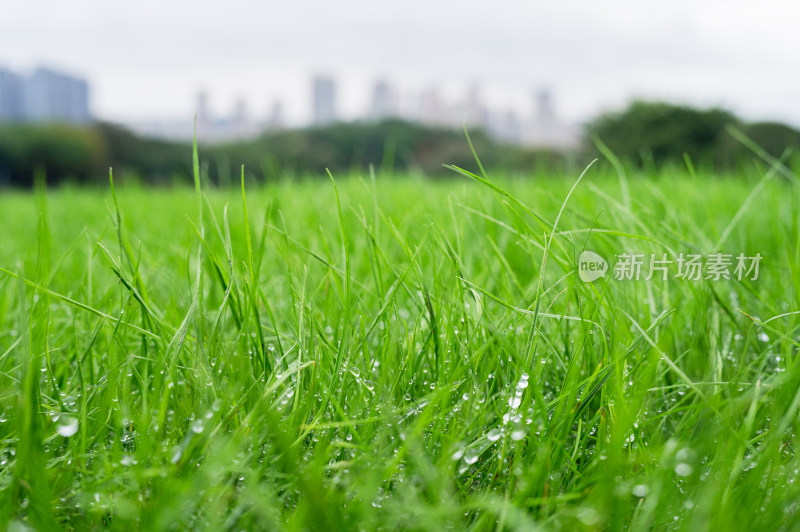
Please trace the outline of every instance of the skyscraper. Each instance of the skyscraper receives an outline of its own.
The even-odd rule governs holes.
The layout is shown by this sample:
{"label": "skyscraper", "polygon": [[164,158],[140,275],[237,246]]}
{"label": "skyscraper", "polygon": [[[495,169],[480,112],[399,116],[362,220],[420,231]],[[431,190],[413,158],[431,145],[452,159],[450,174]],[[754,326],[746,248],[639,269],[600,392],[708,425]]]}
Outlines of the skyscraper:
{"label": "skyscraper", "polygon": [[271,129],[280,129],[284,127],[285,123],[283,103],[279,100],[274,100],[271,105],[267,120],[267,127]]}
{"label": "skyscraper", "polygon": [[396,94],[393,87],[386,80],[379,80],[375,85],[373,89],[372,99],[369,112],[369,118],[376,120],[380,120],[397,115],[397,101]]}
{"label": "skyscraper", "polygon": [[313,92],[313,123],[316,125],[326,125],[336,120],[336,109],[335,105],[336,99],[336,89],[335,82],[332,78],[324,76],[316,76],[313,80],[313,84],[312,88]]}
{"label": "skyscraper", "polygon": [[211,121],[209,106],[209,99],[208,94],[204,91],[200,91],[196,96],[196,106],[195,111],[198,128],[206,128]]}
{"label": "skyscraper", "polygon": [[552,93],[547,89],[539,89],[536,93],[535,97],[536,101],[537,119],[542,128],[548,128],[553,126],[556,121],[556,115],[554,107]]}
{"label": "skyscraper", "polygon": [[39,68],[24,83],[23,102],[25,118],[30,121],[59,121],[81,123],[88,122],[90,118],[88,103],[88,84],[83,80],[45,68]]}
{"label": "skyscraper", "polygon": [[14,121],[24,119],[23,94],[23,78],[15,73],[0,68],[0,121]]}

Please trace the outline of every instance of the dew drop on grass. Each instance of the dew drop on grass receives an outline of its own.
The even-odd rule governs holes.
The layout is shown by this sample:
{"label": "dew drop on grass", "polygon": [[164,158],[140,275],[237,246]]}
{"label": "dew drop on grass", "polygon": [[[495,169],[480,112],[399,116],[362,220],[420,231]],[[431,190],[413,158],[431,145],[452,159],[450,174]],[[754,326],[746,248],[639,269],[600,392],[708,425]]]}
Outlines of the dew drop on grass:
{"label": "dew drop on grass", "polygon": [[594,526],[600,523],[601,517],[599,513],[595,509],[588,507],[579,510],[578,517],[583,524],[590,526]]}
{"label": "dew drop on grass", "polygon": [[521,398],[516,396],[515,397],[511,397],[508,402],[509,406],[513,409],[518,409],[521,404]]}
{"label": "dew drop on grass", "polygon": [[204,425],[202,420],[200,419],[196,419],[191,425],[191,429],[193,433],[198,434],[202,433],[204,429]]}
{"label": "dew drop on grass", "polygon": [[762,332],[760,334],[759,332],[758,339],[762,342],[769,342],[769,337],[766,333]]}
{"label": "dew drop on grass", "polygon": [[463,393],[462,398],[465,402],[466,401],[469,399],[469,394],[467,393]]}
{"label": "dew drop on grass", "polygon": [[62,417],[57,427],[57,433],[63,437],[68,438],[72,436],[77,433],[78,429],[78,422],[76,419],[68,417]]}
{"label": "dew drop on grass", "polygon": [[695,452],[691,448],[687,447],[682,447],[676,454],[676,460],[680,462],[688,462],[693,460],[695,456]]}
{"label": "dew drop on grass", "polygon": [[459,460],[463,457],[464,453],[464,449],[458,449],[451,455],[451,459],[454,461],[458,461]]}
{"label": "dew drop on grass", "polygon": [[511,439],[515,441],[519,441],[525,437],[525,432],[522,430],[517,429],[519,430],[514,430],[511,434]]}
{"label": "dew drop on grass", "polygon": [[490,441],[494,442],[498,440],[499,440],[502,435],[502,431],[498,428],[494,428],[489,431],[487,435],[487,439]]}
{"label": "dew drop on grass", "polygon": [[638,484],[633,487],[632,492],[633,495],[640,498],[644,498],[647,494],[648,493],[648,489],[647,485],[643,484]]}
{"label": "dew drop on grass", "polygon": [[678,476],[685,477],[692,473],[692,466],[686,463],[678,463],[675,467],[675,472]]}
{"label": "dew drop on grass", "polygon": [[471,448],[464,451],[463,459],[465,464],[470,465],[476,463],[479,457],[479,454],[476,449]]}

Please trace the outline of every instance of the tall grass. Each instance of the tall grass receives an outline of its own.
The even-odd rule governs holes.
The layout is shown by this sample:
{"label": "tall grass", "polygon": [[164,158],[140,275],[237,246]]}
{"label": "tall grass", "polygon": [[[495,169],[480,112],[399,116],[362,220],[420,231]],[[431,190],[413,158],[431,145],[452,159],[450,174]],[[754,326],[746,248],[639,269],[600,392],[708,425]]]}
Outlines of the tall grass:
{"label": "tall grass", "polygon": [[[133,187],[3,193],[0,206],[0,522],[43,529],[401,529],[797,529],[800,525],[797,446],[800,399],[800,245],[798,184],[771,162],[726,177],[675,172],[627,177],[601,161],[584,174],[531,182],[475,175],[439,182],[364,175],[230,191],[204,188],[198,171],[197,188],[158,193]],[[610,260],[621,253],[759,253],[764,257],[758,280],[615,280],[612,275],[586,284],[576,274],[577,257],[589,249]]]}

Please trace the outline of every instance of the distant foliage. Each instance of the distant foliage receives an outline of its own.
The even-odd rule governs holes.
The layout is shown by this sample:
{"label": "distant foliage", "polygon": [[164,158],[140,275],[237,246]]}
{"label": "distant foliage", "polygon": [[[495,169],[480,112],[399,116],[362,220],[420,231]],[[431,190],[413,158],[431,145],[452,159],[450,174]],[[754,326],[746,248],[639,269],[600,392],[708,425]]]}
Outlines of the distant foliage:
{"label": "distant foliage", "polygon": [[787,149],[796,150],[800,145],[800,131],[797,130],[785,124],[774,122],[758,122],[746,126],[743,131],[749,138],[768,153],[774,157],[780,157]]}
{"label": "distant foliage", "polygon": [[[340,123],[324,127],[270,132],[253,141],[206,147],[203,151],[210,164],[208,170],[211,179],[225,181],[225,175],[231,173],[235,175],[242,163],[253,174],[268,180],[289,177],[322,176],[326,168],[334,172],[366,172],[371,166],[377,173],[388,174],[396,171],[413,172],[428,176],[452,175],[443,165],[453,164],[477,171],[477,166],[463,132],[446,129],[436,129],[397,120],[390,120],[378,123]],[[479,130],[470,132],[471,140],[484,163],[495,171],[514,172],[531,174],[541,170],[561,168],[568,157],[553,151],[528,149],[497,144]]]}
{"label": "distant foliage", "polygon": [[[485,167],[495,175],[514,175],[526,178],[549,174],[577,175],[590,159],[599,155],[597,146],[605,145],[626,164],[648,167],[674,163],[683,165],[687,155],[695,167],[716,168],[739,166],[761,160],[729,133],[729,126],[737,128],[769,155],[795,168],[800,168],[800,155],[793,153],[800,144],[800,131],[779,123],[744,123],[732,114],[720,109],[698,109],[666,103],[635,101],[622,111],[604,114],[586,125],[585,149],[576,154],[496,143],[481,130],[470,131],[470,138]],[[478,167],[463,132],[425,127],[395,119],[377,123],[340,123],[322,127],[265,132],[260,138],[223,144],[200,145],[202,178],[222,186],[237,184],[243,164],[249,182],[324,177],[326,168],[338,176],[354,173],[365,177],[371,167],[381,177],[397,172],[436,177],[455,175],[443,165],[457,165],[477,173]],[[30,125],[0,123],[0,186],[31,187],[35,175],[45,176],[50,184],[66,181],[81,183],[106,183],[110,166],[120,182],[135,181],[147,184],[191,183],[191,144],[143,138],[118,125],[101,122],[85,127],[56,124]]]}
{"label": "distant foliage", "polygon": [[105,157],[101,179],[107,179],[108,167],[113,167],[116,175],[126,175],[129,179],[133,177],[148,183],[168,183],[175,179],[189,181],[191,169],[191,146],[187,143],[177,143],[139,137],[123,127],[108,123],[97,123],[94,128],[104,141]]}
{"label": "distant foliage", "polygon": [[33,126],[26,125],[0,126],[0,184],[28,187],[32,185],[35,173],[50,176],[49,182],[53,182],[52,176],[57,176],[59,180],[70,179],[85,181],[93,178],[106,157],[104,140],[97,130],[57,124]]}
{"label": "distant foliage", "polygon": [[[337,174],[366,173],[371,166],[379,175],[388,175],[396,171],[416,173],[427,176],[454,175],[442,165],[453,164],[477,171],[477,166],[463,132],[429,128],[401,121],[386,121],[379,123],[339,123],[324,127],[267,132],[257,139],[221,144],[201,146],[202,173],[213,183],[225,185],[238,183],[241,166],[245,166],[248,178],[258,181],[325,176],[326,168]],[[50,184],[69,179],[78,182],[106,182],[110,166],[121,179],[154,184],[170,184],[174,182],[191,182],[191,144],[141,138],[123,127],[107,123],[98,123],[85,129],[63,125],[0,125],[0,184],[26,187],[31,185],[36,171],[46,173]],[[569,157],[551,150],[538,150],[497,144],[479,130],[470,132],[472,142],[486,166],[495,172],[514,173],[529,176],[544,172],[563,171]]]}
{"label": "distant foliage", "polygon": [[740,124],[739,120],[729,112],[719,109],[709,109],[705,110],[659,102],[635,101],[622,111],[601,115],[587,126],[590,142],[596,138],[603,142],[619,158],[640,165],[651,163],[658,164],[682,160],[685,153],[695,162],[722,164],[729,162],[729,136],[726,131],[726,126]]}

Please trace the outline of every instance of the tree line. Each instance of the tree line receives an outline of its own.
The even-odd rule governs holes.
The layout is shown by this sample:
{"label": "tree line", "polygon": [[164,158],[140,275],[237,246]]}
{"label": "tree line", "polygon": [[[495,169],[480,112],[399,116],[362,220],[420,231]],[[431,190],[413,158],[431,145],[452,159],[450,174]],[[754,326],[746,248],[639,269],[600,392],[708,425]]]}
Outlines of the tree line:
{"label": "tree line", "polygon": [[[565,152],[495,143],[482,131],[470,131],[470,138],[485,167],[494,172],[527,176],[577,169],[593,158],[611,153],[627,165],[643,168],[668,164],[691,164],[697,168],[732,168],[754,158],[750,150],[731,134],[732,129],[743,134],[771,155],[793,164],[799,162],[792,150],[800,144],[800,131],[787,125],[773,122],[747,123],[724,109],[702,109],[660,102],[633,101],[626,109],[603,114],[585,125],[583,142],[578,149]],[[252,140],[200,146],[204,175],[212,182],[222,185],[238,182],[240,165],[245,165],[248,179],[262,181],[324,176],[326,167],[339,174],[372,170],[382,175],[407,171],[435,178],[452,174],[442,165],[453,164],[477,171],[475,160],[463,132],[431,128],[395,120],[378,123],[341,123],[323,127],[268,132]],[[105,183],[109,166],[123,179],[150,184],[172,184],[191,181],[191,144],[141,138],[121,126],[100,122],[84,128],[60,124],[0,124],[0,185],[30,187],[37,172],[50,182]]]}

